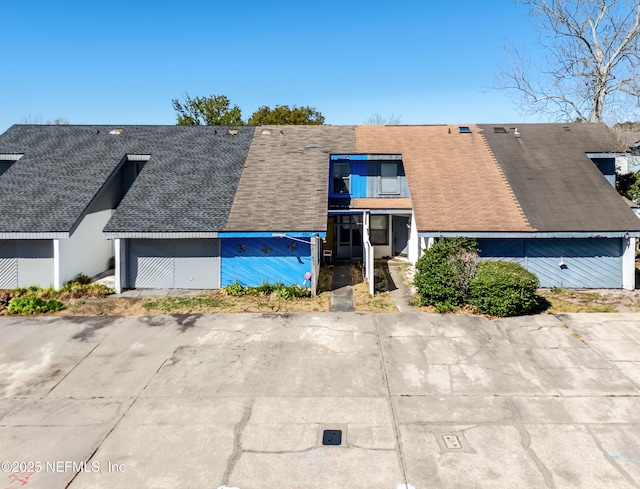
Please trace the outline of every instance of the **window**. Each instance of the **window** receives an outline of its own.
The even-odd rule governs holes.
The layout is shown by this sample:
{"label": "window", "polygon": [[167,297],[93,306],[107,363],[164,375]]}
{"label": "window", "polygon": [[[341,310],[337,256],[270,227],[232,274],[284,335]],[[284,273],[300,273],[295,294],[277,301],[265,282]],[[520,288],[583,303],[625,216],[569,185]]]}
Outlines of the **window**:
{"label": "window", "polygon": [[350,170],[349,163],[335,163],[333,166],[333,172],[332,193],[344,193],[348,194],[350,191]]}
{"label": "window", "polygon": [[370,215],[370,240],[372,245],[389,245],[389,222],[388,215]]}
{"label": "window", "polygon": [[382,194],[395,194],[399,193],[398,164],[396,163],[381,163],[380,192]]}

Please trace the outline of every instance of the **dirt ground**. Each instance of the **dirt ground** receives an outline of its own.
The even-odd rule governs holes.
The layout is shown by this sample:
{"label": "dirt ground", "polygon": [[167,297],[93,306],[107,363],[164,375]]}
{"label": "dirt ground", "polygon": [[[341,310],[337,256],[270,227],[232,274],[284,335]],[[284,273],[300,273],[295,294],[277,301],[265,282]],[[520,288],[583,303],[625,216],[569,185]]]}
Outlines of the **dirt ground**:
{"label": "dirt ground", "polygon": [[542,312],[640,312],[640,290],[604,289],[540,289],[539,294],[549,303],[541,305],[547,308]]}

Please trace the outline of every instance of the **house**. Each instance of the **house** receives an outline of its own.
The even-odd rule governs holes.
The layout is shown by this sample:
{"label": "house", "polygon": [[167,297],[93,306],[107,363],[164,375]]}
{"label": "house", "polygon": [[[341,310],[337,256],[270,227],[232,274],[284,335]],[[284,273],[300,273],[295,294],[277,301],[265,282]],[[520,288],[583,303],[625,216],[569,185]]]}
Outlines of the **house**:
{"label": "house", "polygon": [[606,126],[598,124],[528,124],[508,125],[426,126],[393,127],[373,126],[360,128],[359,149],[369,152],[393,152],[402,154],[410,190],[415,226],[413,230],[419,239],[419,249],[438,237],[464,236],[478,240],[482,258],[516,261],[537,274],[543,287],[593,288],[635,288],[635,240],[640,231],[637,219],[607,180],[601,169],[609,167],[615,156],[615,143]]}
{"label": "house", "polygon": [[435,238],[464,236],[478,240],[483,258],[515,260],[538,275],[543,287],[634,288],[635,239],[640,233],[640,222],[607,180],[617,148],[607,127],[597,124],[505,124],[495,125],[355,126],[14,126],[0,137],[0,192],[3,212],[0,218],[0,287],[38,284],[59,286],[80,272],[91,275],[104,269],[110,256],[116,257],[116,288],[189,288],[214,289],[233,284],[259,285],[263,282],[306,285],[316,280],[322,251],[334,260],[361,261],[372,284],[374,259],[390,256],[404,256],[413,264]]}
{"label": "house", "polygon": [[122,177],[128,154],[116,146],[106,128],[95,126],[46,126],[16,125],[0,135],[0,288],[26,287],[33,285],[60,287],[80,273],[93,274],[105,270],[112,255],[112,244],[104,239],[102,231],[124,191]]}

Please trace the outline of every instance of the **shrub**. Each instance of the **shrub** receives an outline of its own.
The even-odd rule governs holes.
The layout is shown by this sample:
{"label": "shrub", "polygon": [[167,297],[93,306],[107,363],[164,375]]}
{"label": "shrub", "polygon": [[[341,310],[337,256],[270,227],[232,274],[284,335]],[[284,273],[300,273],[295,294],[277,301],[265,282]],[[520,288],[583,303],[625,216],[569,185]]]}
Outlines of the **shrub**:
{"label": "shrub", "polygon": [[500,261],[486,261],[479,265],[476,276],[471,283],[471,304],[477,307],[480,312],[494,316],[511,316],[531,312],[538,305],[538,298],[536,291],[539,282],[537,276],[516,263]]}
{"label": "shrub", "polygon": [[234,283],[222,288],[222,292],[226,295],[233,296],[241,296],[247,294],[247,289],[238,282],[234,282]]}
{"label": "shrub", "polygon": [[36,314],[59,311],[64,308],[63,304],[55,299],[45,300],[39,297],[31,295],[20,297],[14,297],[9,301],[8,312],[10,314]]}
{"label": "shrub", "polygon": [[103,284],[95,282],[93,283],[85,284],[81,282],[73,281],[74,282],[69,282],[62,287],[57,295],[58,297],[63,299],[86,298],[102,298],[115,293],[113,289]]}
{"label": "shrub", "polygon": [[287,286],[282,285],[276,289],[276,294],[278,298],[286,300],[297,298],[310,297],[312,292],[307,288],[303,288],[297,285],[293,285]]}
{"label": "shrub", "polygon": [[420,297],[420,305],[434,305],[438,312],[447,312],[465,303],[469,296],[469,285],[477,267],[477,245],[475,241],[460,237],[441,239],[436,241],[431,248],[427,249],[416,263],[416,273],[414,279],[414,285]]}

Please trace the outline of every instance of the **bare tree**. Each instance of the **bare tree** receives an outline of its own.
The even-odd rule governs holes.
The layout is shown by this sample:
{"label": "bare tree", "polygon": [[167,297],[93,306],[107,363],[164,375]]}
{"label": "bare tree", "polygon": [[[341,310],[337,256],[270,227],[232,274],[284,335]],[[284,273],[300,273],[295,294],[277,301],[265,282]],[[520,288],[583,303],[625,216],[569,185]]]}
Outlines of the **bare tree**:
{"label": "bare tree", "polygon": [[371,125],[396,125],[401,123],[401,116],[396,116],[393,112],[390,117],[385,117],[378,113],[374,113],[364,120],[364,124]]}
{"label": "bare tree", "polygon": [[65,118],[56,118],[52,120],[48,120],[44,121],[41,116],[35,116],[29,115],[24,117],[22,123],[24,124],[43,125],[41,124],[52,125],[69,125],[69,121]]}
{"label": "bare tree", "polygon": [[614,115],[624,117],[623,112],[630,109],[637,112],[640,91],[640,59],[638,51],[640,35],[640,0],[518,0],[530,9],[532,18],[539,31],[543,58],[533,62],[520,50],[514,47],[510,53],[510,65],[504,68],[499,84],[501,88],[512,89],[522,97],[521,105],[526,113],[548,113],[559,119],[600,122]]}

